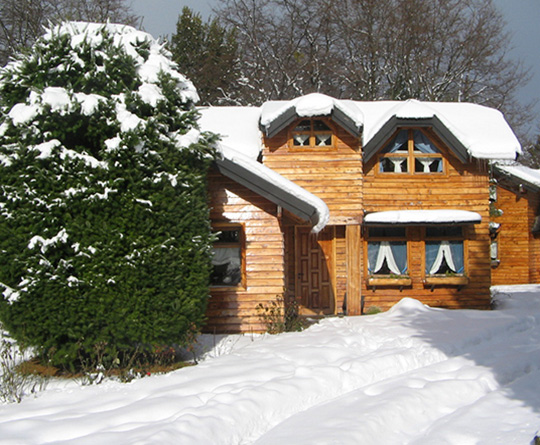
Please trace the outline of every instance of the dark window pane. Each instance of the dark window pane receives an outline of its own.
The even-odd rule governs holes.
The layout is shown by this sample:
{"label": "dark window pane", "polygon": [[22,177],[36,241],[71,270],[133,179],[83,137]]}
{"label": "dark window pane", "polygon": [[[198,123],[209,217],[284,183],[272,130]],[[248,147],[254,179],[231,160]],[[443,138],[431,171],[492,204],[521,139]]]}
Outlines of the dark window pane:
{"label": "dark window pane", "polygon": [[239,243],[240,241],[240,231],[237,229],[224,229],[226,230],[221,230],[217,235],[218,238],[215,243],[217,244],[232,243]]}
{"label": "dark window pane", "polygon": [[326,123],[320,120],[314,120],[313,123],[313,130],[316,131],[331,131],[331,130],[326,124]]}
{"label": "dark window pane", "polygon": [[386,237],[400,237],[404,238],[406,235],[406,229],[403,227],[369,227],[369,237],[385,238]]}
{"label": "dark window pane", "polygon": [[441,227],[426,227],[426,237],[435,238],[440,238],[442,239],[452,237],[461,237],[463,233],[462,227],[458,226],[445,226]]}
{"label": "dark window pane", "polygon": [[311,131],[311,124],[310,120],[302,120],[294,129],[293,131],[298,132],[307,132]]}

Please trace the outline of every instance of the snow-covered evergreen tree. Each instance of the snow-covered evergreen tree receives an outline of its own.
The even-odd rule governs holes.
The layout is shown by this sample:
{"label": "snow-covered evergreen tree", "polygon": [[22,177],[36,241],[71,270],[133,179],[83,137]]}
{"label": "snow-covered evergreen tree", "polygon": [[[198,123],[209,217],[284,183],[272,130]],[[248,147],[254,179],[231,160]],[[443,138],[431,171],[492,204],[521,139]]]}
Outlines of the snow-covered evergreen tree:
{"label": "snow-covered evergreen tree", "polygon": [[180,343],[202,324],[207,299],[211,241],[205,174],[213,158],[210,135],[201,134],[197,128],[197,113],[193,106],[198,96],[191,82],[178,72],[167,51],[149,35],[129,26],[72,22],[49,29],[30,51],[7,65],[0,73],[0,321],[22,344],[37,347],[43,358],[59,365],[72,366],[82,357],[88,360],[97,349],[111,357],[156,344]]}

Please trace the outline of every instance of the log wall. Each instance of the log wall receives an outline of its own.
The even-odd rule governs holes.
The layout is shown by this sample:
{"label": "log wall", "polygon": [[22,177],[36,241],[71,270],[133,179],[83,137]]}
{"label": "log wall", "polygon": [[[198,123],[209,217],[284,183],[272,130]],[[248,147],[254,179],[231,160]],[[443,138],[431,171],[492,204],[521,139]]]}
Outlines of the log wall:
{"label": "log wall", "polygon": [[[466,273],[470,279],[470,283],[462,288],[455,286],[437,286],[433,288],[424,284],[424,248],[423,229],[419,227],[409,228],[408,253],[408,269],[412,281],[411,286],[378,288],[369,287],[365,279],[362,283],[362,294],[364,302],[364,310],[368,310],[372,305],[385,311],[404,297],[412,297],[432,306],[451,308],[473,308],[486,309],[490,307],[489,199],[488,176],[484,166],[476,163],[463,164],[450,153],[435,136],[430,135],[438,144],[446,160],[445,172],[441,174],[378,174],[377,160],[373,159],[365,166],[364,187],[364,204],[366,212],[377,212],[391,210],[460,209],[480,213],[483,223],[465,227],[466,240],[464,245],[468,261],[466,265]],[[367,266],[364,264],[364,273],[367,277]]]}
{"label": "log wall", "polygon": [[517,185],[509,184],[504,186],[497,185],[497,200],[494,204],[496,208],[502,210],[502,215],[493,217],[494,222],[501,224],[501,228],[497,237],[498,245],[498,253],[499,265],[492,270],[492,285],[540,283],[540,239],[531,232],[539,202],[538,195],[529,191],[520,191]]}
{"label": "log wall", "polygon": [[[328,124],[333,128],[335,137],[335,146],[324,150],[305,148],[301,149],[289,147],[289,131],[285,129],[272,138],[264,140],[263,164],[322,199],[328,205],[330,212],[329,226],[335,226],[335,257],[332,261],[332,276],[335,292],[335,313],[342,313],[351,278],[355,281],[360,281],[362,258],[358,253],[358,262],[347,261],[346,225],[358,226],[363,216],[363,201],[362,178],[363,174],[362,157],[358,139],[328,120]],[[286,229],[287,260],[288,268],[287,290],[289,298],[295,297],[295,282],[294,227]],[[353,306],[360,307],[360,292],[352,302]],[[290,129],[296,124],[291,124]]]}
{"label": "log wall", "polygon": [[206,314],[208,322],[205,328],[207,332],[230,333],[235,332],[264,332],[267,326],[261,322],[257,308],[259,304],[268,306],[284,295],[285,264],[284,259],[284,237],[279,224],[276,205],[232,180],[223,176],[216,171],[212,171],[209,176],[209,190],[211,210],[211,218],[214,223],[238,223],[243,226],[245,235],[245,287],[233,288],[211,288],[209,302]]}

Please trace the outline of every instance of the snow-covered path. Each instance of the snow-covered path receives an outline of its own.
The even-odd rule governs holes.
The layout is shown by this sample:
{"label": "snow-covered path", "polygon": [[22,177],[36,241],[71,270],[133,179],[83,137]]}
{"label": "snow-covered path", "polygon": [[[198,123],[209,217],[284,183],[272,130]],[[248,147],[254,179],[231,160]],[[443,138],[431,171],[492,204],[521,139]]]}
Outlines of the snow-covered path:
{"label": "snow-covered path", "polygon": [[0,443],[19,444],[49,443],[106,444],[289,444],[478,444],[529,444],[540,427],[540,287],[511,288],[511,297],[503,298],[500,309],[492,312],[439,310],[428,308],[411,299],[404,300],[388,313],[373,316],[328,319],[301,333],[228,339],[218,345],[203,363],[168,375],[146,378],[126,385],[113,382],[87,387],[73,386],[50,388],[37,399],[27,398],[21,404],[0,406]]}

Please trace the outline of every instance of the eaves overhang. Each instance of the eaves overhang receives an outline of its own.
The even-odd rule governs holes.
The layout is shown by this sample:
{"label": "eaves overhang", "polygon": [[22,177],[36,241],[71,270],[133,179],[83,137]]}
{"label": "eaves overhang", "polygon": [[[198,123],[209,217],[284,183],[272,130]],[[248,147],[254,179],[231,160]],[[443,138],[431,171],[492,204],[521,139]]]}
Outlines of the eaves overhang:
{"label": "eaves overhang", "polygon": [[225,158],[218,159],[214,162],[220,173],[279,206],[287,210],[296,216],[306,221],[309,221],[314,227],[319,223],[319,213],[316,206],[299,198],[296,194],[279,187],[272,181],[258,175],[244,166]]}
{"label": "eaves overhang", "polygon": [[[278,134],[281,131],[286,128],[296,120],[302,118],[310,119],[309,118],[298,114],[294,105],[293,105],[266,125],[260,124],[261,129],[267,137],[271,138]],[[359,126],[353,119],[340,109],[338,107],[334,107],[329,114],[322,115],[330,118],[331,120],[344,129],[353,136],[359,138],[362,132],[362,126]]]}

